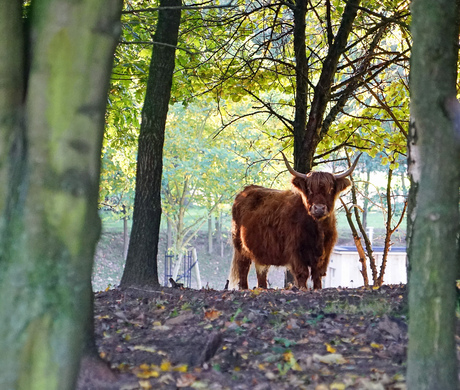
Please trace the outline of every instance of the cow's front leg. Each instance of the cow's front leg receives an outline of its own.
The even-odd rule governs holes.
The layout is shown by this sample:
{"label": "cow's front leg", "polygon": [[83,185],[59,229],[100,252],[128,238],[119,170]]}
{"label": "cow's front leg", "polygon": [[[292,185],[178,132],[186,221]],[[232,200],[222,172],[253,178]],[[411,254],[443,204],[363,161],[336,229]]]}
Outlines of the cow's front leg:
{"label": "cow's front leg", "polygon": [[309,267],[302,264],[297,264],[297,266],[292,268],[291,269],[291,273],[292,273],[294,277],[296,282],[296,286],[301,289],[307,289],[307,281],[309,277]]}

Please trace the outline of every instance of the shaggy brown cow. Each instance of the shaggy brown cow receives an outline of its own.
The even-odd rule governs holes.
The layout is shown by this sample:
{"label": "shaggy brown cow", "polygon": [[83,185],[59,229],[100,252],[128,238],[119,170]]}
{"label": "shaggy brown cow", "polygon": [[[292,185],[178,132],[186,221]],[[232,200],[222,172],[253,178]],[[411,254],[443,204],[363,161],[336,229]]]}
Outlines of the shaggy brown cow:
{"label": "shaggy brown cow", "polygon": [[234,252],[229,279],[231,287],[248,288],[247,276],[252,262],[254,262],[258,281],[258,287],[267,289],[267,273],[270,266],[286,266],[293,274],[298,287],[305,288],[311,270],[314,289],[322,289],[321,279],[326,273],[330,255],[337,238],[336,221],[334,206],[339,194],[350,186],[351,182],[347,177],[352,173],[358,161],[359,156],[348,170],[337,175],[325,172],[311,172],[305,175],[292,169],[283,153],[284,162],[292,176],[292,190],[282,191],[252,185],[247,187],[237,195],[232,210],[232,235]]}

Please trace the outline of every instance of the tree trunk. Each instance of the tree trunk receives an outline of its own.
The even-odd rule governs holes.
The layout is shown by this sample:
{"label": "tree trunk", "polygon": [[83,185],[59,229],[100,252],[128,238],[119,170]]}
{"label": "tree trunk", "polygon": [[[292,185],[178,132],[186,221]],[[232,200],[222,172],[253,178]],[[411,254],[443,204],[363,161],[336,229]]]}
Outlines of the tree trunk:
{"label": "tree trunk", "polygon": [[123,260],[126,261],[129,243],[129,235],[128,222],[128,218],[126,214],[126,206],[122,204],[123,220]]}
{"label": "tree trunk", "polygon": [[[294,49],[296,61],[296,84],[295,107],[295,113],[293,130],[294,160],[294,169],[305,173],[311,170],[311,166],[305,165],[306,161],[304,157],[303,148],[304,143],[307,119],[308,98],[308,60],[306,52],[306,16],[307,0],[298,0],[294,9]],[[289,281],[293,282],[293,277],[291,276]]]}
{"label": "tree trunk", "polygon": [[[301,168],[300,172],[306,172],[310,171],[313,165],[313,158],[317,147],[319,143],[324,136],[324,131],[322,131],[322,126],[327,106],[331,99],[331,90],[335,75],[336,75],[338,62],[347,44],[348,38],[358,11],[360,0],[350,0],[346,4],[339,29],[335,37],[326,57],[323,61],[321,75],[315,88],[313,97],[306,126],[304,140],[301,149]],[[296,160],[300,158],[296,156]]]}
{"label": "tree trunk", "polygon": [[364,184],[364,191],[363,212],[363,216],[362,223],[365,230],[367,230],[368,226],[367,225],[367,221],[369,210],[369,187],[370,181],[371,171],[370,167],[366,167],[366,181]]}
{"label": "tree trunk", "polygon": [[168,217],[167,218],[167,225],[166,244],[166,249],[167,251],[171,249],[172,248],[173,240],[173,231],[172,224],[173,224],[172,220]]}
{"label": "tree trunk", "polygon": [[455,1],[441,0],[434,3],[427,0],[417,0],[412,3],[412,17],[413,49],[411,59],[411,119],[409,146],[409,172],[411,180],[409,225],[408,223],[409,243],[408,253],[410,270],[409,277],[409,336],[407,381],[408,389],[426,390],[431,389],[458,390],[457,361],[455,341],[456,305],[455,280],[458,265],[456,260],[458,225],[459,184],[458,141],[455,137],[452,124],[446,114],[446,101],[456,108],[458,117],[460,112],[456,98],[456,78],[458,51],[458,7]]}
{"label": "tree trunk", "polygon": [[[355,18],[360,0],[352,0],[347,3],[342,19],[341,25],[336,36],[332,38],[332,31],[328,30],[329,51],[324,62],[320,78],[314,92],[314,96],[310,108],[309,114],[307,114],[308,100],[308,61],[305,42],[306,38],[305,30],[307,26],[305,22],[307,6],[307,0],[299,0],[293,9],[294,15],[294,48],[296,63],[296,89],[295,114],[293,130],[294,146],[294,169],[300,172],[307,173],[313,168],[313,159],[317,146],[322,139],[321,127],[326,108],[330,100],[330,93],[337,66],[338,61],[344,49]],[[285,287],[295,282],[291,273],[286,269],[285,280]]]}
{"label": "tree trunk", "polygon": [[136,191],[133,218],[133,222],[127,259],[121,282],[121,287],[140,286],[159,286],[157,263],[158,243],[161,218],[161,194],[162,162],[165,126],[171,90],[173,73],[175,65],[175,47],[177,43],[181,12],[181,0],[161,0],[157,26],[154,38],[154,45],[147,84],[146,96],[142,113],[142,120],[138,144],[138,157],[136,181]]}
{"label": "tree trunk", "polygon": [[[100,222],[97,211],[100,158],[108,84],[115,45],[119,31],[118,21],[121,9],[121,0],[84,0],[77,2],[61,0],[34,3],[33,18],[30,22],[30,37],[23,32],[22,1],[0,0],[0,50],[2,54],[0,61],[0,178],[2,185],[0,191],[0,318],[0,349],[0,389],[74,389],[81,355],[95,341],[89,333],[92,324],[91,277],[93,257],[100,229]],[[31,50],[26,53],[25,42],[31,42]],[[23,62],[31,63],[30,71]]]}
{"label": "tree trunk", "polygon": [[212,254],[213,252],[213,228],[212,219],[212,215],[209,215],[208,218],[208,254]]}

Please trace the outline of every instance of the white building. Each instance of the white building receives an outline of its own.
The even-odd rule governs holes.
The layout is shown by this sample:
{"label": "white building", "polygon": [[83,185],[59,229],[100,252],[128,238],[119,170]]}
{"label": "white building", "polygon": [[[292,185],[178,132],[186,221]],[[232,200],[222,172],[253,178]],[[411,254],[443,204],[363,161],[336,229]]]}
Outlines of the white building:
{"label": "white building", "polygon": [[[334,287],[349,287],[351,288],[363,286],[363,278],[361,273],[362,265],[359,260],[359,256],[355,247],[336,246],[331,256],[329,265],[326,276],[323,279],[323,288]],[[407,279],[406,260],[406,251],[404,247],[392,247],[388,254],[386,268],[383,280],[383,284],[393,284],[406,283]],[[374,256],[377,266],[377,270],[379,273],[382,260],[383,251],[383,247],[374,247]],[[367,271],[369,282],[372,286],[372,272],[367,258],[366,261]]]}

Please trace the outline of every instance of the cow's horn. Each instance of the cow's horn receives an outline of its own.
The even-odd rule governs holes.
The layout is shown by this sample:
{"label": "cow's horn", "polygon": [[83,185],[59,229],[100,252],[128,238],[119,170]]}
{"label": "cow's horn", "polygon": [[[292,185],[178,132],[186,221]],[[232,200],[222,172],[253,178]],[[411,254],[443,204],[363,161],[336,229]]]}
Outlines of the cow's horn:
{"label": "cow's horn", "polygon": [[298,177],[304,179],[306,179],[307,175],[296,171],[292,168],[283,152],[281,151],[280,151],[284,159],[285,164],[288,170],[293,176]]}
{"label": "cow's horn", "polygon": [[362,153],[360,153],[351,166],[347,170],[343,172],[338,174],[334,174],[335,178],[338,179],[346,177],[350,175],[354,170],[355,169],[360,157],[361,157]]}

